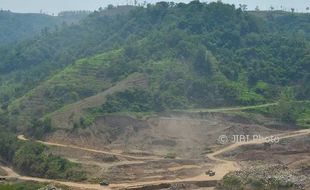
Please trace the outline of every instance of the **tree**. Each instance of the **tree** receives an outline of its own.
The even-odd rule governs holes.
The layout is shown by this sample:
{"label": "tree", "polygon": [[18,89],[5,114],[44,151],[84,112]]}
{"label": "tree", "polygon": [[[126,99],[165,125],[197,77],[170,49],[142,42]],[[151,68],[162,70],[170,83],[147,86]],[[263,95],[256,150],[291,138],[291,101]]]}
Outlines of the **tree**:
{"label": "tree", "polygon": [[203,74],[212,75],[213,71],[212,70],[212,64],[210,58],[207,56],[206,51],[204,48],[200,48],[197,53],[195,57],[194,63],[194,67],[197,73]]}
{"label": "tree", "polygon": [[108,10],[110,10],[114,8],[115,7],[111,4],[110,3],[107,7]]}
{"label": "tree", "polygon": [[294,13],[295,12],[295,8],[291,8],[291,12]]}
{"label": "tree", "polygon": [[292,89],[285,89],[281,94],[281,96],[278,104],[278,108],[276,109],[276,113],[278,117],[279,117],[281,121],[291,123],[296,123],[298,116],[298,109],[295,105],[294,107],[294,93]]}
{"label": "tree", "polygon": [[135,58],[138,54],[138,48],[135,46],[129,45],[125,47],[125,52],[124,52],[126,57],[130,58],[131,59]]}
{"label": "tree", "polygon": [[50,118],[47,118],[42,121],[42,120],[33,119],[30,126],[28,126],[28,133],[29,135],[38,139],[40,139],[46,135],[50,132],[52,131],[51,121]]}
{"label": "tree", "polygon": [[259,6],[256,6],[255,9],[255,11],[260,11]]}
{"label": "tree", "polygon": [[247,5],[245,4],[239,4],[239,6],[242,11],[246,11],[247,9]]}

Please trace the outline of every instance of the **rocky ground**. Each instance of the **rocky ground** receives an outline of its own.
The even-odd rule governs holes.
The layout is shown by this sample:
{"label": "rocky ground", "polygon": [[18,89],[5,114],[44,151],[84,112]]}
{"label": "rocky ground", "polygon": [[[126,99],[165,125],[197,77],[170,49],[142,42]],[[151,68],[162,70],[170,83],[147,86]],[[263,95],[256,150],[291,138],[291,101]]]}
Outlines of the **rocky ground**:
{"label": "rocky ground", "polygon": [[274,189],[306,189],[308,183],[310,179],[308,176],[295,172],[291,170],[286,166],[279,164],[268,164],[256,162],[246,163],[250,166],[241,171],[231,173],[231,174],[227,175],[227,178],[231,177],[235,181],[234,185],[238,184],[239,187],[257,189],[261,188],[262,189],[269,189],[267,188]]}
{"label": "rocky ground", "polygon": [[259,180],[254,182],[258,184],[262,183],[267,186],[276,184],[284,186],[281,189],[310,189],[310,136],[305,136],[281,140],[278,144],[253,145],[249,145],[241,147],[233,151],[224,153],[222,156],[233,160],[236,160],[245,168],[241,171],[230,175],[236,176],[244,184],[254,179]]}
{"label": "rocky ground", "polygon": [[52,185],[48,185],[44,187],[37,190],[63,190],[60,188],[55,187],[57,186]]}

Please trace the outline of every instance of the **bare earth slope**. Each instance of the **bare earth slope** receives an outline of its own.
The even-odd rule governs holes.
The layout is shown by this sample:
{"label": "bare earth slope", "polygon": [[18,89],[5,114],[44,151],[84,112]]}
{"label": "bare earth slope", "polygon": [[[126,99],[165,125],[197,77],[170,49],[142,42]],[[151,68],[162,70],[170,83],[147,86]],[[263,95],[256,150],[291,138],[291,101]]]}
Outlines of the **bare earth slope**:
{"label": "bare earth slope", "polygon": [[[226,152],[231,151],[237,148],[245,145],[256,144],[260,144],[264,143],[264,140],[243,142],[230,145],[224,148],[222,148],[214,152],[206,155],[212,160],[215,161],[214,168],[217,172],[214,177],[210,177],[203,174],[185,179],[169,180],[163,180],[143,182],[137,183],[111,184],[110,187],[102,187],[98,185],[86,184],[80,183],[66,182],[44,179],[27,177],[25,176],[20,176],[10,169],[6,167],[2,167],[8,174],[8,178],[17,178],[22,180],[26,180],[42,182],[52,182],[57,183],[71,187],[77,188],[90,189],[103,189],[118,188],[116,189],[143,186],[147,186],[156,184],[169,183],[175,183],[180,182],[184,183],[189,182],[198,181],[219,180],[223,178],[223,176],[232,171],[240,170],[240,168],[237,162],[233,161],[229,161],[216,157],[219,155]],[[277,135],[280,139],[285,139],[308,135],[310,134],[310,129],[302,130],[298,131],[281,133]],[[85,150],[82,146],[81,148],[76,147],[74,148],[80,149],[84,151]],[[48,142],[39,141],[40,143],[49,144]],[[22,136],[18,136],[22,140],[26,140]],[[69,145],[63,145],[59,144],[59,146],[68,146]],[[53,144],[54,146],[58,146],[58,145]]]}

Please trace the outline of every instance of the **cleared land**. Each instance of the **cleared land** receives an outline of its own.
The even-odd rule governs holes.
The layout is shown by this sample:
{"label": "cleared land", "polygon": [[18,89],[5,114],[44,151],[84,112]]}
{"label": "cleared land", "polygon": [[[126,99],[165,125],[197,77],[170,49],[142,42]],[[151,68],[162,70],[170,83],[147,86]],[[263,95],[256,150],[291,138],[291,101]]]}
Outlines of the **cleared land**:
{"label": "cleared land", "polygon": [[[226,174],[233,171],[240,170],[241,166],[236,161],[228,160],[218,156],[245,146],[264,144],[264,141],[254,141],[238,143],[223,147],[218,146],[214,148],[214,152],[202,155],[205,159],[193,164],[193,160],[187,160],[179,161],[182,159],[171,159],[165,160],[157,156],[150,157],[141,155],[137,156],[131,156],[124,152],[104,151],[59,143],[55,143],[40,141],[39,142],[51,146],[62,148],[72,149],[83,152],[87,152],[96,154],[111,155],[127,160],[127,161],[120,164],[111,163],[111,168],[117,168],[121,170],[117,172],[129,171],[133,168],[136,173],[139,169],[149,166],[150,171],[153,171],[149,174],[144,174],[150,178],[144,178],[144,181],[136,181],[134,178],[132,181],[128,179],[119,180],[113,179],[117,182],[112,184],[108,187],[103,187],[94,184],[65,182],[21,176],[15,173],[10,168],[3,167],[11,178],[17,178],[23,180],[29,180],[33,181],[58,183],[64,185],[75,188],[92,189],[111,189],[109,188],[123,189],[127,188],[135,189],[151,187],[161,187],[168,186],[181,184],[194,185],[203,182],[220,180]],[[280,132],[275,133],[274,129],[266,132],[267,133],[276,135],[282,140],[286,139],[297,138],[302,136],[306,136],[310,134],[310,129],[305,130]],[[191,175],[184,175],[179,178],[175,176],[166,176],[166,180],[163,174],[157,177],[153,175],[162,172],[154,170],[160,170],[173,172],[184,171],[192,173]],[[179,122],[192,122],[196,119],[187,118],[180,121],[180,117],[177,119],[164,117],[160,122],[164,122],[163,126],[172,120],[173,120],[175,126],[179,126]],[[210,177],[203,173],[208,169],[216,170],[216,176]],[[19,139],[26,140],[23,136],[19,136]],[[202,119],[195,122],[207,122]],[[182,157],[186,157],[186,154],[178,154]],[[103,171],[108,175],[111,170],[109,171]],[[170,163],[170,167],[167,167],[167,164]],[[167,130],[162,132],[166,134]],[[102,167],[106,169],[106,165]]]}

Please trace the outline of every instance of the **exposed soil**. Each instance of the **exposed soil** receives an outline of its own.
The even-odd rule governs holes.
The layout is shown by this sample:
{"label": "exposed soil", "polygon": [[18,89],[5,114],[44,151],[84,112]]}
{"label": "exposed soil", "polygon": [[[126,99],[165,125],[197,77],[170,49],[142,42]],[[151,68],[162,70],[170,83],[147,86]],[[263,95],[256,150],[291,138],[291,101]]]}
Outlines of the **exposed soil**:
{"label": "exposed soil", "polygon": [[7,174],[5,170],[0,168],[0,176],[7,176]]}
{"label": "exposed soil", "polygon": [[151,117],[144,120],[135,119],[124,116],[107,116],[98,118],[94,124],[87,129],[74,132],[59,131],[55,133],[47,139],[50,142],[57,142],[65,144],[84,145],[82,146],[103,150],[120,150],[129,154],[142,155],[165,155],[171,153],[183,158],[194,159],[203,158],[202,154],[217,145],[217,140],[220,135],[224,135],[231,136],[236,134],[241,135],[254,135],[258,134],[264,136],[272,134],[279,133],[279,131],[274,129],[268,128],[264,126],[249,122],[243,118],[230,116],[226,114],[218,113],[193,113],[189,115],[183,114],[173,114]]}
{"label": "exposed soil", "polygon": [[[228,115],[223,113],[194,113],[188,114],[178,113],[154,116],[141,120],[123,116],[109,116],[98,118],[94,124],[87,129],[73,132],[69,130],[58,131],[43,141],[37,142],[53,147],[49,150],[54,154],[63,156],[74,162],[80,163],[88,174],[88,181],[84,183],[63,182],[26,177],[11,173],[12,176],[20,179],[37,181],[54,182],[74,188],[91,189],[144,189],[148,190],[157,189],[201,189],[214,187],[217,181],[222,179],[227,173],[239,170],[247,164],[242,164],[254,159],[268,160],[272,163],[278,162],[281,156],[291,154],[284,160],[280,160],[285,164],[289,164],[304,172],[308,171],[307,166],[302,168],[293,164],[295,153],[302,159],[306,159],[305,150],[309,148],[309,142],[305,140],[305,142],[298,140],[289,147],[285,147],[285,142],[289,142],[286,138],[308,139],[302,136],[309,134],[309,130],[299,131],[281,131],[258,124],[248,119],[237,116]],[[218,142],[219,135],[259,135],[263,136],[276,135],[280,138],[283,145],[272,145],[270,150],[275,156],[268,156],[269,151],[262,139],[254,141],[242,142],[227,145],[223,145]],[[104,179],[112,184],[108,187],[102,187],[90,183],[98,183]],[[210,177],[204,173],[210,169],[216,172],[215,176]],[[18,137],[22,140],[28,140],[23,136]],[[302,143],[308,143],[303,148]],[[264,118],[267,122],[268,124],[268,118]]]}
{"label": "exposed soil", "polygon": [[243,146],[232,151],[224,153],[222,156],[235,160],[242,164],[244,168],[248,168],[257,163],[263,164],[267,166],[271,164],[276,164],[280,166],[286,167],[294,176],[302,178],[306,178],[309,180],[304,180],[300,183],[303,183],[304,189],[310,189],[310,134],[303,136],[281,140],[279,143],[270,145],[264,145],[260,144]]}
{"label": "exposed soil", "polygon": [[[112,167],[116,168],[122,172],[126,171],[126,172],[130,171],[130,168],[134,168],[134,170],[141,170],[141,168],[149,168],[152,172],[150,173],[152,177],[143,181],[139,181],[132,182],[134,180],[129,180],[130,182],[126,183],[115,183],[107,187],[103,187],[96,185],[80,183],[65,182],[59,181],[35,178],[20,176],[8,168],[3,167],[9,175],[10,177],[17,178],[23,180],[30,180],[42,182],[51,182],[69,186],[72,187],[77,187],[87,189],[107,189],[111,188],[124,189],[162,189],[169,188],[171,189],[172,185],[180,185],[185,188],[189,185],[190,189],[192,184],[200,188],[204,183],[206,188],[213,181],[220,180],[225,175],[230,172],[239,170],[240,166],[235,161],[231,161],[216,157],[219,155],[237,149],[242,146],[247,145],[258,145],[264,143],[264,139],[260,141],[253,141],[236,143],[220,149],[212,153],[206,155],[211,161],[209,162],[217,162],[212,164],[213,167],[208,167],[216,171],[216,175],[212,177],[207,176],[203,173],[199,175],[192,177],[188,177],[173,179],[169,179],[169,176],[166,176],[166,173],[188,169],[188,165],[194,165],[194,163],[189,164],[189,161],[185,160],[178,160],[179,167],[171,165],[171,160],[163,160],[159,159],[155,161],[144,160],[144,161],[140,163],[130,164],[130,166],[126,164]],[[282,140],[289,138],[296,138],[300,136],[308,135],[310,134],[310,130],[301,130],[303,131],[288,132],[277,135]],[[82,147],[73,147],[66,145],[46,142],[38,141],[44,144],[75,149],[97,153],[101,153],[103,151],[99,151],[90,149],[86,149]],[[154,179],[154,172],[160,174],[160,179]],[[160,163],[161,168],[157,168],[157,171],[154,171],[158,164]],[[202,161],[198,161],[199,164],[196,164],[198,167]],[[18,137],[21,139],[26,139],[21,136]],[[160,173],[166,169],[167,169],[163,174]],[[172,167],[167,167],[166,163]],[[193,169],[199,169],[197,166]],[[170,186],[165,186],[166,183]],[[144,175],[146,173],[143,171]],[[133,173],[136,175],[138,173]],[[207,168],[202,169],[206,170]],[[133,174],[128,175],[132,176]]]}

